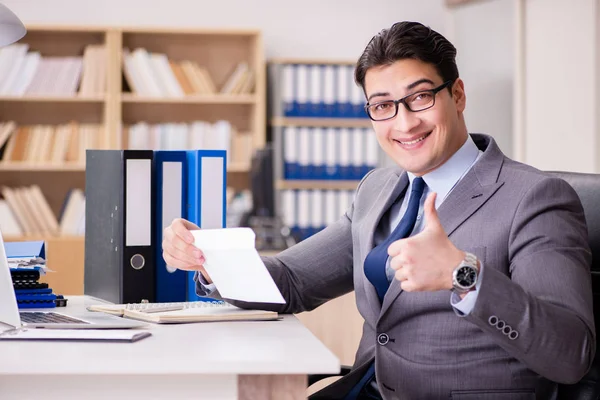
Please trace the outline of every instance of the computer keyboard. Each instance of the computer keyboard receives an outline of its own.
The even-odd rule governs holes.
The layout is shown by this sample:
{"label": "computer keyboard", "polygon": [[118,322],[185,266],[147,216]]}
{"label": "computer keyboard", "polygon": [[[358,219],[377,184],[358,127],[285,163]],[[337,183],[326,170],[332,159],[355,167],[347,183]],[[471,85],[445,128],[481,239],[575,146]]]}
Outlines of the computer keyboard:
{"label": "computer keyboard", "polygon": [[80,324],[83,323],[87,324],[88,322],[78,319],[66,316],[61,314],[50,312],[20,312],[20,318],[23,323],[32,323],[37,324],[42,323],[46,324],[47,323],[53,324],[51,323],[76,323]]}

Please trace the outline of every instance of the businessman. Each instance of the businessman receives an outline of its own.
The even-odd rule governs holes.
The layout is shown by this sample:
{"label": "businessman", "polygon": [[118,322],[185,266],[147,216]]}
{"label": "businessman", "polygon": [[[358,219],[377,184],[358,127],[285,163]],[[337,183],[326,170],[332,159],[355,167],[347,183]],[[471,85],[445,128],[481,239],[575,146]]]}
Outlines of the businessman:
{"label": "businessman", "polygon": [[[314,399],[554,399],[558,383],[575,383],[588,371],[596,350],[590,275],[591,254],[588,246],[586,224],[579,198],[567,183],[504,156],[491,136],[468,133],[463,114],[466,106],[465,88],[456,67],[456,48],[440,34],[416,22],[400,22],[374,36],[356,63],[355,80],[365,90],[366,108],[380,145],[398,167],[374,169],[360,182],[352,205],[340,219],[319,233],[276,256],[262,259],[288,303],[284,305],[234,303],[242,307],[257,307],[291,314],[314,309],[327,301],[354,290],[358,309],[365,322],[352,373],[314,395]],[[198,228],[185,220],[175,220],[164,232],[163,252],[166,263],[181,269],[199,271],[197,291],[202,295],[220,296],[203,267],[202,250],[194,248],[189,230]]]}

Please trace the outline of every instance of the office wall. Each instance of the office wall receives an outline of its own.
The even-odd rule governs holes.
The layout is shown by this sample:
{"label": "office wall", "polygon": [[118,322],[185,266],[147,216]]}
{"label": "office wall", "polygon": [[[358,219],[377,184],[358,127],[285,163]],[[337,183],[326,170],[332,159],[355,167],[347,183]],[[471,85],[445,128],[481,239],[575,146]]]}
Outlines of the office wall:
{"label": "office wall", "polygon": [[376,32],[399,20],[405,19],[421,21],[440,31],[444,31],[444,0],[380,0],[376,2],[361,0],[304,0],[300,1],[276,0],[231,0],[223,1],[201,0],[95,0],[3,0],[4,4],[10,8],[27,23],[48,23],[149,26],[216,27],[248,27],[261,29],[264,33],[266,57],[306,57],[315,58],[356,59],[364,47]]}
{"label": "office wall", "polygon": [[513,156],[513,90],[515,55],[514,47],[515,35],[515,21],[514,2],[509,0],[493,0],[450,9],[447,19],[448,38],[457,46],[457,62],[460,74],[465,83],[467,102],[465,117],[469,131],[489,134],[493,136],[504,153]]}
{"label": "office wall", "polygon": [[598,127],[598,58],[599,0],[525,0],[523,41],[524,49],[524,98],[523,131],[525,161],[541,169],[586,172],[600,172],[600,155]]}

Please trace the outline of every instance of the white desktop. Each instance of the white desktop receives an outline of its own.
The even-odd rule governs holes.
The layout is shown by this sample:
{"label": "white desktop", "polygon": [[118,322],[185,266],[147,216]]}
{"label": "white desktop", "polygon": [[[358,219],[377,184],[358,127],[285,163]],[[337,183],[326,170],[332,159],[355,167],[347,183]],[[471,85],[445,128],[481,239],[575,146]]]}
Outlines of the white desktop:
{"label": "white desktop", "polygon": [[[319,340],[291,314],[278,321],[256,321],[216,322],[170,325],[149,325],[152,336],[134,343],[88,342],[6,341],[0,343],[0,399],[75,399],[98,400],[115,399],[142,400],[175,398],[179,400],[192,399],[228,400],[237,399],[272,399],[272,393],[286,393],[273,398],[305,399],[306,374],[339,373],[340,362]],[[63,313],[79,315],[88,305],[101,303],[97,299],[81,296],[71,296]]]}

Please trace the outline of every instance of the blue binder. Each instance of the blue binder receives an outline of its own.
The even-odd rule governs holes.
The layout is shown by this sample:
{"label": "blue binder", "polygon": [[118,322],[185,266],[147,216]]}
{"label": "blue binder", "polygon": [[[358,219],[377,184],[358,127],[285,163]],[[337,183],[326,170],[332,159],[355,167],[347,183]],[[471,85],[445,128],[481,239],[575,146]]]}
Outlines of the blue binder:
{"label": "blue binder", "polygon": [[[187,219],[201,228],[207,229],[226,228],[226,150],[194,150],[187,152],[188,182],[187,205]],[[187,301],[213,301],[196,295],[196,284],[193,278],[195,272],[188,272],[187,285]]]}
{"label": "blue binder", "polygon": [[174,269],[167,266],[162,254],[162,245],[164,228],[168,227],[174,218],[186,218],[187,188],[188,183],[187,174],[187,155],[185,151],[155,151],[156,193],[156,280],[155,285],[157,302],[182,302],[187,300],[187,275],[186,271]]}

